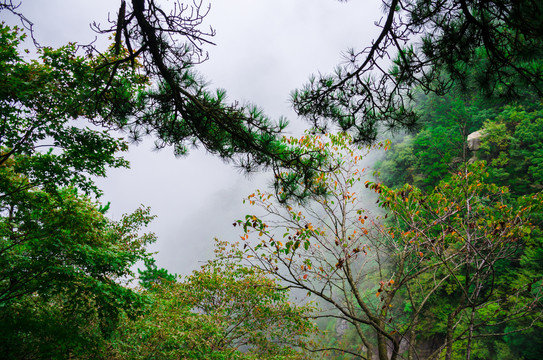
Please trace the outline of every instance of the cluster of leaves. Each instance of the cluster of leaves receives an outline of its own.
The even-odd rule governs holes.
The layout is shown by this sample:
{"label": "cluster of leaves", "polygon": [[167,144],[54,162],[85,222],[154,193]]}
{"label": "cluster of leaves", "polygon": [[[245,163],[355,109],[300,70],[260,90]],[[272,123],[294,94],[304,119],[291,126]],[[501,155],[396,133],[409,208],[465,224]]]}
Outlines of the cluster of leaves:
{"label": "cluster of leaves", "polygon": [[483,129],[483,137],[480,149],[477,156],[488,161],[491,181],[508,186],[517,195],[527,194],[539,191],[543,188],[543,112],[541,104],[535,107],[509,106],[502,110],[496,118],[485,122]]}
{"label": "cluster of leaves", "polygon": [[[43,48],[39,50],[39,60],[25,61],[17,49],[25,36],[20,29],[1,24],[0,29],[0,45],[1,49],[0,76],[4,79],[0,95],[0,137],[1,143],[0,164],[4,164],[12,156],[18,156],[14,170],[28,178],[33,183],[39,184],[49,192],[60,186],[74,185],[86,192],[100,193],[88,176],[105,176],[105,168],[127,166],[127,161],[114,155],[119,151],[127,151],[126,141],[112,137],[109,133],[76,126],[74,119],[85,118],[96,124],[113,119],[118,122],[125,122],[135,103],[134,93],[145,83],[146,79],[125,69],[111,80],[107,72],[95,70],[101,60],[91,56],[84,57],[76,54],[76,46],[72,44],[57,49]],[[109,80],[116,90],[101,93],[105,100],[99,104],[89,101]]]}
{"label": "cluster of leaves", "polygon": [[[326,196],[329,190],[325,185],[328,176],[333,176],[330,174],[338,174],[349,157],[357,157],[356,161],[361,160],[363,156],[354,154],[366,147],[356,147],[351,144],[352,139],[349,135],[342,133],[336,135],[332,134],[328,134],[321,136],[313,136],[310,131],[306,131],[305,135],[299,138],[291,137],[283,137],[281,141],[290,151],[297,154],[300,158],[309,160],[317,157],[319,161],[313,163],[313,168],[308,172],[301,176],[298,170],[289,168],[282,168],[280,172],[275,173],[276,182],[274,183],[276,196],[284,203],[302,201],[307,198],[313,196]],[[387,148],[386,144],[380,142],[366,148]],[[339,157],[334,155],[339,153]]]}
{"label": "cluster of leaves", "polygon": [[[374,165],[380,172],[380,179],[388,186],[399,187],[407,183],[429,190],[436,186],[441,180],[448,178],[466,162],[476,159],[487,160],[491,182],[510,187],[512,192],[516,196],[537,191],[541,183],[538,167],[542,160],[539,137],[540,131],[541,106],[539,102],[507,105],[490,103],[476,99],[467,102],[461,96],[455,97],[450,96],[442,97],[430,96],[419,102],[419,109],[423,123],[421,130],[415,134],[398,138],[392,142],[391,149],[383,160]],[[470,150],[466,138],[476,131],[481,131],[480,148],[475,151]]]}
{"label": "cluster of leaves", "polygon": [[[336,309],[327,315],[346,323],[358,340],[321,349],[361,357],[398,358],[403,351],[414,359],[422,343],[433,341],[430,356],[492,357],[499,346],[488,346],[484,339],[501,335],[500,349],[517,353],[530,337],[512,338],[512,334],[541,325],[541,236],[536,223],[541,202],[541,132],[542,56],[541,5],[535,1],[393,0],[385,6],[387,12],[380,36],[365,51],[350,54],[350,63],[331,76],[321,76],[293,95],[294,108],[320,131],[333,123],[354,136],[280,138],[286,121],[273,122],[257,107],[227,102],[225,91],[210,92],[193,67],[207,58],[201,47],[214,33],[198,29],[207,13],[199,2],[190,7],[178,4],[168,16],[153,0],[122,1],[115,26],[98,32],[114,34],[115,44],[103,54],[88,46],[86,56],[77,55],[74,43],[59,49],[41,48],[38,60],[25,61],[17,49],[23,37],[18,30],[0,24],[0,77],[6,81],[0,92],[0,330],[3,336],[2,351],[9,358],[150,358],[304,358],[291,346],[318,349],[307,340],[314,327],[305,318],[310,310],[287,304],[287,293],[266,275],[272,274],[289,287],[304,290]],[[190,146],[203,145],[207,150],[250,171],[264,167],[275,170],[275,194],[258,192],[248,197],[250,204],[261,206],[273,219],[250,215],[234,224],[243,227],[244,250],[220,251],[223,255],[180,283],[149,260],[142,279],[150,302],[147,313],[133,320],[142,306],[142,294],[119,284],[136,261],[148,258],[144,246],[155,239],[152,235],[139,236],[139,229],[153,218],[143,208],[115,223],[104,217],[104,209],[82,194],[100,194],[89,176],[104,176],[108,167],[128,166],[116,153],[128,149],[124,140],[74,123],[82,117],[97,125],[128,131],[136,141],[141,135],[154,134],[158,147],[172,145],[177,156],[186,154]],[[388,221],[371,214],[361,202],[361,149],[353,143],[375,141],[380,126],[414,128],[422,116],[424,129],[383,164],[390,181],[398,186],[406,182],[424,186],[426,193],[409,184],[394,191],[377,183],[365,182],[376,194]],[[442,95],[452,89],[497,98],[529,98],[535,106],[526,109],[469,102],[454,93],[448,98],[426,97],[424,110],[415,112],[413,98],[422,92]],[[511,197],[506,189],[486,183],[483,164],[467,165],[466,135],[480,128],[485,118],[485,137],[479,155],[490,162],[490,180],[515,187]],[[392,68],[383,71],[382,62],[394,48],[396,52]],[[227,259],[242,256],[253,266],[248,268]],[[12,2],[2,2],[0,9],[16,12]],[[252,243],[248,236],[258,234],[260,241]]]}
{"label": "cluster of leaves", "polygon": [[295,349],[307,347],[315,330],[314,326],[306,317],[311,310],[309,306],[298,306],[288,302],[288,292],[262,271],[244,266],[231,258],[240,251],[234,244],[231,248],[227,243],[217,242],[217,257],[184,279],[178,282],[161,277],[147,291],[150,300],[148,312],[135,321],[127,321],[112,342],[114,350],[113,358],[152,359],[190,358],[195,359],[303,359],[308,357]]}
{"label": "cluster of leaves", "polygon": [[[192,69],[199,48],[169,43],[162,21],[178,33],[177,25],[197,26],[204,16],[196,4],[196,20],[185,17],[186,7],[168,18],[152,1],[133,1],[132,12],[124,18],[125,2],[121,6],[114,45],[103,54],[90,49],[85,56],[79,56],[74,43],[57,49],[38,48],[39,59],[27,61],[18,49],[24,37],[21,29],[0,24],[0,77],[6,81],[0,93],[0,329],[3,339],[0,351],[7,358],[137,358],[296,359],[306,358],[293,347],[305,347],[315,327],[305,317],[310,307],[298,307],[287,302],[288,293],[259,271],[226,261],[216,260],[180,283],[163,269],[158,269],[144,247],[155,240],[152,234],[140,235],[140,229],[152,219],[148,209],[140,209],[117,222],[107,219],[104,214],[107,209],[88,197],[101,195],[92,178],[105,175],[107,168],[129,166],[117,153],[129,148],[124,139],[113,137],[110,129],[127,130],[136,140],[142,132],[157,135],[157,146],[173,145],[177,155],[185,154],[188,144],[200,144],[227,160],[236,156],[248,171],[253,166],[300,168],[300,178],[310,178],[312,169],[320,162],[320,154],[294,151],[277,136],[287,123],[271,124],[258,108],[226,104],[224,91],[211,95]],[[139,292],[122,283],[134,275],[130,269],[142,259],[149,268],[140,275],[147,291]],[[4,1],[0,9],[15,12],[16,6]],[[81,119],[96,125],[91,128],[82,126]],[[132,44],[141,42],[141,48],[133,51]],[[121,47],[121,34],[126,40]]]}
{"label": "cluster of leaves", "polygon": [[465,357],[471,349],[484,348],[491,352],[487,356],[494,357],[496,348],[483,338],[522,330],[531,326],[541,315],[541,291],[538,273],[531,271],[522,250],[533,241],[533,232],[538,230],[532,223],[534,215],[541,211],[542,193],[522,197],[514,204],[509,203],[508,188],[486,183],[488,176],[483,163],[477,163],[441,183],[431,192],[425,194],[409,184],[397,190],[385,190],[382,195],[382,205],[393,213],[397,228],[404,231],[396,234],[398,241],[417,248],[409,271],[416,272],[426,268],[432,270],[420,275],[417,285],[406,283],[400,293],[409,312],[409,326],[414,325],[417,330],[412,334],[422,339],[442,339],[447,356]]}
{"label": "cluster of leaves", "polygon": [[[387,185],[401,189],[405,182],[421,187],[430,192],[443,180],[447,181],[469,161],[480,159],[486,160],[487,182],[509,187],[502,200],[507,204],[519,206],[523,195],[535,194],[541,190],[540,164],[543,160],[541,153],[541,96],[528,86],[522,87],[522,82],[517,78],[516,89],[523,97],[512,102],[508,97],[481,98],[478,87],[469,88],[462,93],[462,86],[455,84],[456,91],[446,96],[430,96],[418,99],[419,113],[423,120],[422,131],[393,143],[392,150],[380,164],[381,178]],[[508,294],[517,293],[518,288],[511,289],[509,285],[521,281],[531,287],[542,273],[538,264],[541,258],[541,217],[538,211],[532,211],[530,217],[535,226],[531,228],[530,234],[525,234],[521,245],[507,258],[495,264],[493,278],[482,282],[486,285],[491,284],[506,298]],[[474,356],[491,357],[501,353],[514,357],[532,358],[541,348],[541,340],[533,334],[542,327],[539,319],[528,316],[522,320],[512,319],[495,325],[495,329],[503,334],[515,331],[521,332],[486,341],[473,342]],[[450,315],[455,309],[463,295],[457,292],[458,288],[452,286],[439,298],[429,300],[433,307],[424,316],[432,322],[446,324]],[[434,332],[428,331],[428,322],[422,322],[420,329],[424,331],[424,337],[429,344],[436,339],[445,338],[446,325]],[[480,147],[474,151],[470,151],[466,137],[477,130],[480,135]],[[484,75],[476,66],[465,80],[476,83],[476,79]],[[466,344],[460,341],[449,353],[463,354],[461,347]],[[514,314],[513,308],[505,305],[506,311],[501,314]],[[536,57],[533,61],[540,64],[540,59]],[[478,61],[487,61],[483,55]],[[518,303],[524,304],[523,295]]]}
{"label": "cluster of leaves", "polygon": [[139,227],[151,220],[147,209],[141,209],[117,222],[109,221],[92,201],[78,196],[74,190],[66,189],[53,196],[38,190],[17,193],[16,202],[9,216],[2,217],[1,227],[0,290],[0,330],[3,339],[1,348],[5,358],[60,358],[74,355],[90,358],[104,346],[104,340],[115,330],[121,316],[136,316],[141,310],[142,296],[120,283],[127,276],[132,275],[131,268],[146,255],[145,246],[154,240],[153,235],[139,236]]}
{"label": "cluster of leaves", "polygon": [[[321,315],[345,321],[358,340],[347,344],[337,343],[321,349],[370,359],[375,353],[382,359],[399,357],[404,350],[413,356],[432,339],[431,356],[464,356],[459,347],[470,350],[480,347],[486,337],[501,336],[532,326],[541,315],[541,287],[537,272],[532,272],[522,250],[533,241],[533,215],[540,211],[543,194],[529,195],[509,204],[508,189],[487,183],[488,174],[483,163],[476,163],[456,173],[427,193],[409,184],[395,190],[366,180],[365,186],[377,193],[378,202],[386,214],[379,216],[371,213],[360,200],[363,177],[360,165],[360,150],[352,146],[350,137],[332,136],[330,141],[313,135],[310,140],[303,138],[300,146],[330,146],[330,154],[338,166],[333,172],[325,168],[318,179],[324,191],[313,195],[310,201],[283,204],[270,193],[257,192],[248,197],[249,204],[260,206],[265,216],[247,215],[246,220],[235,223],[242,225],[247,259],[253,266],[273,274],[291,287],[303,290],[323,301],[335,310],[331,313]],[[251,240],[251,235],[260,238],[257,242]]]}
{"label": "cluster of leaves", "polygon": [[[314,77],[300,90],[295,91],[292,98],[295,110],[313,124],[315,128],[325,131],[331,125],[338,126],[344,131],[352,131],[355,141],[370,142],[375,141],[381,129],[415,129],[420,119],[412,101],[420,92],[444,95],[457,86],[463,91],[475,89],[487,97],[523,98],[527,94],[541,96],[543,92],[543,75],[541,59],[543,46],[542,27],[543,10],[540,3],[529,0],[495,0],[489,1],[455,0],[440,1],[428,0],[393,0],[383,3],[386,14],[377,25],[383,29],[371,45],[361,51],[350,50],[346,64],[338,67],[334,74]],[[389,68],[390,58],[393,58],[393,65]]]}
{"label": "cluster of leaves", "polygon": [[[213,29],[201,30],[202,23],[209,10],[199,2],[188,5],[178,3],[169,13],[161,9],[155,0],[133,0],[128,3],[122,0],[117,19],[110,28],[103,28],[95,24],[95,29],[101,34],[112,34],[116,37],[113,48],[120,53],[117,58],[102,63],[101,68],[116,76],[120,67],[140,61],[142,71],[154,84],[138,92],[139,108],[133,112],[129,122],[121,124],[122,129],[129,132],[134,140],[150,134],[156,137],[156,147],[173,146],[175,155],[186,155],[191,147],[203,146],[207,151],[235,164],[248,172],[266,168],[278,173],[284,168],[297,169],[297,177],[309,179],[322,159],[318,154],[302,155],[281,143],[282,133],[288,123],[284,118],[274,121],[255,105],[228,101],[225,90],[210,91],[204,78],[195,70],[195,66],[208,59],[203,46],[213,44],[210,39],[215,33]],[[121,49],[127,50],[124,54],[120,54]],[[113,87],[108,83],[106,89]]]}
{"label": "cluster of leaves", "polygon": [[[132,274],[131,267],[147,256],[145,246],[155,240],[153,234],[141,235],[139,230],[152,219],[148,209],[142,208],[118,221],[111,221],[104,216],[106,208],[86,196],[100,193],[90,176],[104,176],[107,168],[125,166],[127,162],[115,154],[128,146],[122,139],[116,139],[107,133],[79,126],[74,119],[85,118],[96,123],[114,118],[122,122],[135,100],[132,94],[145,82],[144,78],[121,69],[115,78],[110,79],[109,73],[95,69],[101,58],[77,56],[74,44],[57,49],[44,48],[39,51],[39,60],[25,61],[17,49],[24,37],[20,30],[0,24],[0,77],[4,80],[0,95],[0,330],[2,337],[1,352],[5,358],[67,358],[74,356],[91,358],[102,349],[105,340],[115,329],[121,316],[136,316],[142,304],[142,296],[120,282]],[[100,104],[87,101],[109,80],[116,89],[101,94],[104,99]]]}
{"label": "cluster of leaves", "polygon": [[392,141],[391,149],[382,161],[374,165],[380,172],[380,178],[387,186],[400,187],[407,183],[429,190],[436,186],[442,180],[448,178],[466,162],[471,158],[473,153],[469,148],[466,140],[469,134],[481,129],[487,119],[496,117],[500,112],[502,107],[501,103],[486,102],[479,97],[468,98],[458,93],[440,97],[433,95],[418,97],[418,112],[421,119],[421,126],[419,131],[408,136],[400,136]]}

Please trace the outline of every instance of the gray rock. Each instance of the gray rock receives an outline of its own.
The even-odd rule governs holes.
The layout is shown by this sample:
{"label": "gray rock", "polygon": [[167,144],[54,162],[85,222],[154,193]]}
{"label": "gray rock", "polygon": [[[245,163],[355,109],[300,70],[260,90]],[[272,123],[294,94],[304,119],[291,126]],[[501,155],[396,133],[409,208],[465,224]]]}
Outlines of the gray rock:
{"label": "gray rock", "polygon": [[483,130],[479,130],[477,131],[472,133],[468,135],[467,140],[467,142],[469,150],[473,151],[477,151],[480,147],[481,143],[481,140],[484,136],[484,132]]}

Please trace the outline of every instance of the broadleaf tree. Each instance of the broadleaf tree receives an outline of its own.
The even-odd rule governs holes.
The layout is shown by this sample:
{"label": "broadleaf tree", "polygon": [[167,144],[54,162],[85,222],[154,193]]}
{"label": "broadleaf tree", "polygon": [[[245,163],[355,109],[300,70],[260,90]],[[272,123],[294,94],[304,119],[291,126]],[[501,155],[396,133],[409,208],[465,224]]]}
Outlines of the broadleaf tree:
{"label": "broadleaf tree", "polygon": [[181,279],[168,280],[166,276],[147,288],[149,311],[137,319],[126,321],[111,342],[112,351],[109,357],[124,359],[164,359],[179,358],[202,359],[306,359],[311,357],[299,348],[307,348],[316,332],[314,324],[307,318],[312,309],[309,303],[302,307],[289,301],[288,291],[267,274],[257,269],[244,266],[235,256],[240,245],[217,241],[216,246],[217,257],[190,275]]}
{"label": "broadleaf tree", "polygon": [[[508,189],[485,183],[484,162],[468,166],[426,193],[410,185],[394,190],[362,178],[359,164],[361,153],[348,136],[308,137],[298,140],[288,140],[308,149],[326,147],[338,167],[333,172],[323,171],[317,180],[324,191],[307,201],[283,204],[271,194],[263,192],[252,193],[247,200],[261,209],[239,222],[243,227],[247,250],[244,256],[256,267],[275,275],[288,287],[303,290],[320,301],[325,309],[333,309],[321,315],[347,322],[360,341],[320,349],[324,351],[348,353],[355,357],[370,359],[376,356],[380,359],[459,357],[469,358],[481,355],[474,352],[487,338],[496,337],[503,340],[504,336],[530,328],[541,316],[541,285],[535,272],[530,276],[517,276],[525,271],[522,267],[505,273],[501,270],[509,261],[520,261],[521,249],[530,242],[531,233],[535,228],[532,215],[540,210],[542,194],[528,195],[517,204],[507,203]],[[360,200],[369,197],[361,192],[365,186],[375,196],[382,209],[373,212]],[[525,327],[506,330],[507,325],[524,318]],[[437,318],[430,315],[434,310],[444,314]],[[515,281],[505,280],[516,276]]]}
{"label": "broadleaf tree", "polygon": [[[281,168],[297,169],[297,177],[308,179],[314,176],[322,157],[317,153],[306,156],[284,146],[279,139],[288,122],[283,118],[273,121],[257,106],[228,100],[224,90],[210,91],[204,78],[197,70],[197,65],[208,58],[203,46],[212,43],[213,29],[201,30],[202,25],[209,10],[201,2],[190,5],[178,3],[171,10],[164,10],[155,0],[121,0],[119,10],[111,27],[105,27],[93,22],[92,26],[98,34],[111,36],[115,42],[105,51],[92,45],[82,46],[95,62],[93,67],[98,77],[93,77],[92,91],[84,93],[87,107],[105,110],[88,117],[93,123],[104,127],[108,130],[120,130],[129,134],[132,140],[137,141],[148,135],[154,137],[157,148],[171,146],[177,156],[188,154],[189,148],[202,146],[209,152],[249,172],[265,169],[270,169],[277,174],[282,173]],[[9,11],[19,17],[27,29],[32,33],[32,23],[22,14],[17,11],[18,6],[9,0],[0,2],[0,10]],[[282,182],[281,176],[277,176],[275,181]]]}
{"label": "broadleaf tree", "polygon": [[[73,43],[58,49],[42,48],[36,60],[26,60],[21,53],[22,30],[2,23],[0,27],[0,76],[3,81],[0,91],[0,329],[3,339],[1,346],[4,358],[67,358],[74,356],[91,358],[102,351],[105,339],[114,331],[120,318],[138,314],[143,301],[142,296],[122,284],[124,278],[132,276],[131,267],[148,256],[145,246],[155,240],[152,234],[141,234],[140,230],[152,219],[148,209],[141,208],[117,221],[109,220],[104,214],[107,207],[90,198],[101,194],[93,182],[92,176],[104,176],[108,167],[123,167],[128,163],[116,154],[127,149],[127,143],[106,132],[81,126],[76,120],[84,118],[92,123],[106,118],[121,121],[136,101],[135,92],[148,81],[144,77],[121,67],[116,77],[111,78],[110,73],[97,70],[97,64],[104,59],[78,55]],[[87,101],[108,81],[117,89],[115,95],[109,92],[103,94],[107,100],[99,104]],[[7,4],[1,3],[0,10],[4,10]]]}

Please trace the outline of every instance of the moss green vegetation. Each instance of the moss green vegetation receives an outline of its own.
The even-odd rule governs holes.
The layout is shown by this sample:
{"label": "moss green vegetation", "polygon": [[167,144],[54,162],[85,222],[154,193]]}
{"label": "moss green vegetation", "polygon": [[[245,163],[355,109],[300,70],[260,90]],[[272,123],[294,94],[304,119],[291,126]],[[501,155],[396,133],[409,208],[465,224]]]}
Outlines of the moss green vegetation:
{"label": "moss green vegetation", "polygon": [[[0,310],[0,355],[7,359],[348,359],[538,359],[543,352],[543,241],[541,208],[543,204],[543,9],[540,1],[392,0],[387,3],[379,37],[366,50],[349,54],[349,62],[331,75],[314,76],[304,88],[293,93],[293,107],[313,125],[303,138],[282,138],[286,121],[273,122],[256,106],[227,102],[225,91],[210,92],[194,67],[206,59],[201,47],[213,34],[198,29],[207,12],[195,1],[190,17],[183,6],[165,14],[154,0],[121,0],[117,19],[109,29],[94,28],[97,32],[110,35],[114,43],[101,53],[89,46],[83,55],[73,43],[57,49],[39,48],[36,60],[27,60],[20,47],[25,35],[22,29],[0,24]],[[158,267],[146,248],[156,237],[141,230],[154,218],[144,206],[114,222],[108,218],[93,177],[106,175],[106,169],[129,166],[120,155],[130,144],[114,136],[114,130],[125,130],[134,141],[145,135],[154,136],[158,147],[172,146],[175,155],[186,155],[190,147],[198,145],[249,172],[265,168],[274,171],[273,192],[255,191],[245,201],[261,207],[267,217],[251,214],[233,224],[242,230],[242,245],[217,242],[216,257],[183,280]],[[362,142],[390,151],[377,166],[380,178],[364,178]],[[311,299],[302,306],[289,302],[289,289],[301,290]],[[29,25],[12,1],[0,1],[0,11],[9,11]],[[383,129],[398,130],[393,142],[375,143]],[[138,261],[146,265],[137,288],[132,269]],[[470,148],[466,139],[474,132],[480,133],[480,146]],[[392,58],[392,67],[386,68],[382,59]],[[313,319],[324,325],[322,334],[316,328]],[[340,128],[339,134],[328,133],[331,126]],[[379,206],[367,206],[367,198]]]}

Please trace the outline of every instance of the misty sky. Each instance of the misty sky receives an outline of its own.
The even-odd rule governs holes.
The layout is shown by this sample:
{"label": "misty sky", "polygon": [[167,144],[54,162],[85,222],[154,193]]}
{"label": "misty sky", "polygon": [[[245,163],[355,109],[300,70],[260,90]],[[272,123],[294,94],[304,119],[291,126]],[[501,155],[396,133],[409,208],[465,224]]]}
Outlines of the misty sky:
{"label": "misty sky", "polygon": [[[373,23],[382,17],[380,0],[351,0],[345,3],[334,0],[211,0],[211,9],[206,22],[216,30],[216,36],[211,40],[218,45],[205,47],[211,59],[196,69],[209,81],[212,88],[225,88],[230,100],[258,104],[272,118],[287,117],[291,123],[286,134],[300,133],[307,125],[299,120],[290,108],[289,95],[291,91],[302,86],[312,73],[330,72],[343,61],[342,53],[352,47],[359,50],[369,45],[379,30]],[[110,217],[117,219],[124,213],[132,211],[141,204],[151,206],[153,213],[158,216],[149,229],[158,235],[158,241],[151,249],[159,252],[156,256],[158,265],[176,273],[187,274],[212,256],[213,237],[236,241],[240,236],[231,223],[252,210],[242,204],[243,198],[258,188],[266,187],[270,180],[269,174],[259,174],[248,177],[232,166],[200,150],[193,150],[188,157],[176,159],[169,148],[153,152],[153,144],[150,138],[137,146],[132,146],[126,157],[131,163],[131,168],[110,170],[106,179],[99,179],[98,184],[104,191],[102,202],[111,202]],[[97,36],[88,27],[93,20],[106,25],[108,12],[115,18],[120,0],[23,0],[19,9],[33,24],[38,42],[45,46],[59,46],[68,42],[89,43]],[[12,24],[5,11],[0,16]],[[157,0],[157,3],[172,4],[169,0]]]}

